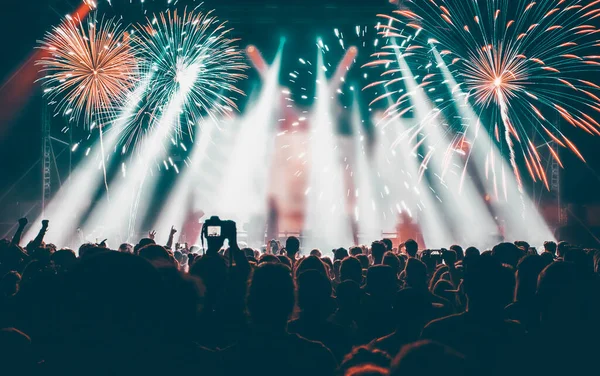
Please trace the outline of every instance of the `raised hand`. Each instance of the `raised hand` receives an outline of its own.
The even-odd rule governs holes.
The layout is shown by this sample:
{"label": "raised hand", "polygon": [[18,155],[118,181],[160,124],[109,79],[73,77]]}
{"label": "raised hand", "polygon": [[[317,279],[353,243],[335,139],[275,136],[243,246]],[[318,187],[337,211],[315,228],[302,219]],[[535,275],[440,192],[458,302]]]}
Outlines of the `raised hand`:
{"label": "raised hand", "polygon": [[153,230],[148,233],[148,237],[153,240],[155,239],[156,234],[156,230]]}
{"label": "raised hand", "polygon": [[172,248],[174,237],[174,235],[177,231],[174,226],[172,226],[170,232],[166,246],[168,248]]}
{"label": "raised hand", "polygon": [[27,218],[23,217],[24,218],[20,218],[18,221],[20,227],[25,227],[28,223],[28,222]]}

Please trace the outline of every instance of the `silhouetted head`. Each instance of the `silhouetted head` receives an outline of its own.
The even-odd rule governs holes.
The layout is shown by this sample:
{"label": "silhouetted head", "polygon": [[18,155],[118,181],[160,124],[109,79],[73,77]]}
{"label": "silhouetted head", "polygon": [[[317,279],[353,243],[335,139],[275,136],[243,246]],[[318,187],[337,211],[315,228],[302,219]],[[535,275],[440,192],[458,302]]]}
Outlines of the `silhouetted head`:
{"label": "silhouetted head", "polygon": [[503,267],[499,260],[492,256],[481,256],[469,263],[464,274],[464,287],[468,300],[468,309],[473,311],[477,310],[492,314],[496,314],[502,311],[506,305],[512,301],[515,281],[514,278],[514,272],[510,269]]}
{"label": "silhouetted head", "polygon": [[455,252],[457,257],[456,256],[457,261],[462,261],[464,257],[464,253],[463,248],[459,245],[452,245],[449,249]]}
{"label": "silhouetted head", "polygon": [[578,274],[576,265],[570,262],[558,261],[549,265],[540,273],[537,288],[537,300],[540,310],[540,318],[543,323],[554,325],[572,324],[580,320],[579,314],[582,303],[582,295],[583,291]]}
{"label": "silhouetted head", "polygon": [[119,246],[118,251],[124,253],[128,253],[132,254],[133,252],[133,247],[131,244],[127,243],[123,243]]}
{"label": "silhouetted head", "polygon": [[342,282],[347,280],[351,280],[355,282],[360,285],[362,282],[362,267],[359,260],[354,257],[347,257],[341,262],[340,271],[340,279]]}
{"label": "silhouetted head", "polygon": [[362,269],[368,269],[370,264],[368,256],[365,254],[360,254],[355,257],[360,261],[360,262]]}
{"label": "silhouetted head", "polygon": [[386,251],[386,247],[384,243],[377,241],[376,241],[372,243],[371,248],[371,252],[373,259],[374,264],[378,265],[382,263],[383,261],[383,257]]}
{"label": "silhouetted head", "polygon": [[407,285],[414,288],[419,289],[427,288],[427,268],[425,264],[421,261],[415,258],[411,258],[406,262],[405,272],[405,276]]}
{"label": "silhouetted head", "polygon": [[217,301],[223,290],[227,280],[227,265],[225,259],[221,256],[217,254],[212,254],[196,258],[190,269],[189,273],[194,276],[200,278],[206,289],[206,303],[212,310],[212,305],[216,304]]}
{"label": "silhouetted head", "polygon": [[521,259],[517,267],[516,279],[515,298],[516,301],[529,301],[534,298],[537,288],[537,283],[539,275],[547,265],[547,264],[543,257],[538,255],[528,255]]}
{"label": "silhouetted head", "polygon": [[453,375],[466,375],[468,370],[465,358],[460,354],[446,346],[432,341],[420,341],[409,345],[405,345],[394,359],[391,366],[390,372],[390,376],[430,376]]}
{"label": "silhouetted head", "polygon": [[557,251],[557,246],[556,242],[552,241],[547,241],[545,242],[544,243],[544,249],[546,252],[550,252],[551,254],[555,255]]}
{"label": "silhouetted head", "polygon": [[77,257],[74,251],[70,249],[62,249],[53,253],[51,257],[52,262],[56,265],[59,270],[65,271],[71,268],[77,261]]}
{"label": "silhouetted head", "polygon": [[515,241],[514,244],[520,249],[525,252],[529,251],[530,245],[528,242],[524,241]]}
{"label": "silhouetted head", "polygon": [[[144,247],[148,245],[152,245],[157,243],[152,239],[148,238],[143,238],[135,245],[134,249],[134,253],[137,254],[139,254],[139,250]],[[81,252],[80,255],[81,257]]]}
{"label": "silhouetted head", "polygon": [[298,306],[304,315],[312,317],[316,317],[326,319],[333,311],[333,306],[332,289],[330,280],[315,270],[309,270],[300,274],[297,280],[298,302]]}
{"label": "silhouetted head", "polygon": [[392,251],[393,247],[393,243],[391,239],[387,238],[385,238],[380,241],[386,246],[386,250],[388,251]]}
{"label": "silhouetted head", "polygon": [[309,270],[316,270],[323,274],[324,276],[328,276],[327,269],[325,265],[321,259],[315,256],[310,256],[303,259],[299,262],[295,272],[296,278],[303,272]]}
{"label": "silhouetted head", "polygon": [[266,263],[259,266],[254,270],[250,283],[247,296],[247,309],[253,323],[263,326],[268,326],[278,330],[284,330],[289,317],[293,311],[295,303],[294,283],[289,268],[281,264]]}
{"label": "silhouetted head", "polygon": [[362,254],[362,248],[358,246],[354,246],[349,249],[350,256],[356,256]]}
{"label": "silhouetted head", "polygon": [[366,292],[373,296],[380,296],[386,298],[392,298],[398,289],[397,284],[397,277],[391,267],[384,265],[376,265],[368,268],[365,287]]}
{"label": "silhouetted head", "polygon": [[481,253],[479,249],[475,247],[468,247],[465,251],[465,258],[474,257],[472,258],[477,257],[481,255]]}
{"label": "silhouetted head", "polygon": [[557,244],[557,257],[564,258],[565,255],[567,250],[570,248],[570,244],[565,241],[562,241]]}
{"label": "silhouetted head", "polygon": [[415,240],[411,239],[410,239],[406,241],[405,244],[406,253],[412,258],[416,257],[418,250],[418,244]]}
{"label": "silhouetted head", "polygon": [[349,256],[348,250],[347,250],[344,248],[339,248],[335,250],[334,255],[334,260],[342,260],[345,258]]}
{"label": "silhouetted head", "polygon": [[493,247],[492,251],[492,255],[501,263],[510,265],[516,267],[520,259],[525,255],[525,251],[517,247],[515,244],[506,242],[505,243],[501,243]]}
{"label": "silhouetted head", "polygon": [[396,275],[398,275],[403,268],[401,268],[402,264],[400,259],[396,255],[391,252],[386,252],[383,259],[383,265],[386,265],[391,267]]}
{"label": "silhouetted head", "polygon": [[397,321],[397,327],[406,326],[406,330],[421,330],[427,322],[428,318],[427,314],[431,306],[426,296],[420,291],[416,289],[408,287],[401,290],[397,293],[394,304],[394,315]]}
{"label": "silhouetted head", "polygon": [[173,265],[173,259],[169,252],[165,247],[158,245],[154,244],[152,245],[148,245],[140,249],[139,250],[139,256],[153,263],[162,264]]}
{"label": "silhouetted head", "polygon": [[259,264],[268,263],[279,263],[281,262],[277,256],[272,254],[263,254],[258,261]]}
{"label": "silhouetted head", "polygon": [[311,249],[310,256],[314,256],[320,258],[322,257],[322,252],[318,249],[313,249],[312,251]]}
{"label": "silhouetted head", "polygon": [[298,238],[294,236],[289,236],[286,240],[285,248],[289,256],[297,253],[300,249],[300,242]]}

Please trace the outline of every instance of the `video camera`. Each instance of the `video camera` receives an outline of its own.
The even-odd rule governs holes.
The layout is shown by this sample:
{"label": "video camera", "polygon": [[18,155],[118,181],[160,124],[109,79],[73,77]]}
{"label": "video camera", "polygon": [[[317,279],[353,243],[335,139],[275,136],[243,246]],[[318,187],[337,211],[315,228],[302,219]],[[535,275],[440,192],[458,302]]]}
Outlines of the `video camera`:
{"label": "video camera", "polygon": [[228,220],[222,220],[217,216],[212,216],[204,222],[201,233],[202,243],[204,243],[204,239],[206,239],[209,249],[216,247],[220,248],[223,244],[225,239],[228,239],[230,243],[236,240],[236,225],[234,221]]}

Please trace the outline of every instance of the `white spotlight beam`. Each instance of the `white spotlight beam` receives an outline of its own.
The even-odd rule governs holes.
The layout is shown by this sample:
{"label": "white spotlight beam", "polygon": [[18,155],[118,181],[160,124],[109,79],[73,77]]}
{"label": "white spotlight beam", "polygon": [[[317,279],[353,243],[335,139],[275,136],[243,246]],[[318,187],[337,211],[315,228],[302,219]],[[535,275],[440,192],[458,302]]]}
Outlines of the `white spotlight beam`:
{"label": "white spotlight beam", "polygon": [[[144,215],[151,199],[142,200],[145,185],[152,189],[156,179],[151,173],[150,164],[164,156],[166,152],[163,141],[173,129],[173,123],[177,122],[186,97],[190,89],[189,83],[194,81],[193,77],[187,77],[186,81],[182,81],[180,87],[169,102],[148,137],[143,141],[138,154],[131,157],[133,167],[129,169],[131,171],[118,182],[114,194],[109,202],[104,202],[99,209],[95,210],[86,225],[87,233],[98,234],[99,237],[108,238],[114,245],[114,240],[122,241],[129,240],[136,230],[136,220],[138,215]],[[193,76],[199,73],[196,68],[188,67],[192,70],[181,76]]]}
{"label": "white spotlight beam", "polygon": [[369,162],[365,148],[365,139],[361,131],[362,125],[357,98],[355,94],[352,109],[353,151],[353,159],[350,164],[352,166],[350,179],[353,183],[354,190],[350,192],[348,198],[353,205],[354,219],[358,224],[359,231],[362,236],[359,239],[361,244],[368,244],[373,241],[381,238],[382,224],[380,220],[380,211],[379,198],[375,189],[375,183],[377,178],[376,171]]}
{"label": "white spotlight beam", "polygon": [[[182,235],[182,229],[193,201],[195,188],[203,183],[203,180],[206,176],[199,170],[200,166],[207,157],[207,151],[213,138],[213,133],[219,130],[215,120],[211,119],[202,124],[202,133],[195,141],[191,155],[189,159],[189,164],[183,173],[179,175],[174,187],[171,191],[162,211],[153,224],[152,228],[157,230],[157,242],[160,244],[166,244],[169,234],[169,229],[173,226],[179,231],[179,235]],[[189,243],[194,243],[194,239]]]}
{"label": "white spotlight beam", "polygon": [[[228,164],[225,170],[225,176],[216,205],[216,210],[218,215],[244,223],[254,216],[267,214],[267,186],[269,179],[270,163],[274,145],[274,132],[275,114],[279,107],[280,90],[278,82],[281,66],[282,46],[279,51],[273,63],[269,68],[263,60],[256,68],[263,67],[268,70],[265,75],[262,89],[257,102],[251,105],[244,116],[239,120],[239,127],[236,141],[232,149]],[[252,56],[260,56],[258,50],[254,47]]]}
{"label": "white spotlight beam", "polygon": [[[99,141],[93,146],[94,152],[92,157],[86,157],[76,168],[67,181],[52,200],[46,209],[45,218],[51,221],[45,238],[47,242],[52,242],[58,245],[67,245],[72,246],[76,244],[70,244],[74,239],[77,227],[80,225],[81,217],[90,207],[98,188],[103,181],[102,162],[102,152]],[[120,136],[120,131],[124,126],[128,118],[132,116],[140,100],[148,85],[148,78],[145,78],[131,94],[127,101],[126,105],[118,118],[114,121],[111,129],[104,135],[104,151],[112,151],[116,146]],[[31,229],[25,234],[24,239],[33,239],[37,234],[37,229]],[[112,159],[107,156],[106,167],[111,166]],[[44,218],[40,217],[34,223],[38,223]]]}
{"label": "white spotlight beam", "polygon": [[351,244],[350,218],[346,210],[346,196],[343,191],[344,183],[341,172],[342,167],[339,158],[339,152],[336,142],[332,116],[331,86],[327,82],[324,71],[323,55],[319,53],[317,66],[318,72],[317,99],[316,110],[311,119],[310,152],[311,157],[310,178],[310,185],[305,193],[308,197],[306,227],[309,233],[304,245],[311,248],[319,247],[326,251],[338,246]]}
{"label": "white spotlight beam", "polygon": [[426,248],[438,248],[447,247],[453,240],[452,235],[443,220],[441,214],[436,208],[436,200],[440,200],[436,193],[431,187],[427,186],[425,181],[419,178],[419,160],[413,151],[417,141],[408,136],[413,126],[406,124],[401,117],[397,117],[390,123],[381,123],[382,146],[377,158],[377,169],[385,176],[394,176],[390,188],[392,204],[389,209],[395,227],[398,216],[403,216],[407,219],[413,219],[419,224]]}
{"label": "white spotlight beam", "polygon": [[[449,86],[463,121],[468,123],[468,131],[473,144],[468,158],[477,170],[479,175],[486,177],[485,184],[488,192],[495,192],[495,199],[490,202],[494,211],[506,220],[505,236],[510,240],[520,240],[524,239],[541,246],[545,240],[553,240],[554,236],[528,196],[520,192],[518,183],[511,168],[501,154],[498,148],[485,128],[481,129],[481,120],[467,100],[467,95],[463,92],[437,50],[433,48],[436,60]],[[498,186],[500,180],[505,192],[505,204],[501,203],[501,197],[498,193]]]}
{"label": "white spotlight beam", "polygon": [[441,187],[437,190],[440,197],[448,219],[452,221],[452,225],[455,241],[464,244],[476,245],[480,247],[489,246],[491,235],[497,231],[497,227],[486,209],[483,199],[478,193],[470,179],[461,180],[462,162],[453,152],[449,154],[436,152],[436,147],[446,151],[448,141],[445,134],[441,129],[443,121],[440,121],[443,116],[440,110],[432,107],[429,99],[423,88],[416,81],[404,57],[400,51],[396,51],[399,65],[402,71],[406,73],[404,77],[414,105],[414,111],[426,131],[426,137],[424,143],[428,148],[426,157],[430,162],[424,162],[425,167],[434,165],[435,171],[429,173],[434,173],[436,184]]}

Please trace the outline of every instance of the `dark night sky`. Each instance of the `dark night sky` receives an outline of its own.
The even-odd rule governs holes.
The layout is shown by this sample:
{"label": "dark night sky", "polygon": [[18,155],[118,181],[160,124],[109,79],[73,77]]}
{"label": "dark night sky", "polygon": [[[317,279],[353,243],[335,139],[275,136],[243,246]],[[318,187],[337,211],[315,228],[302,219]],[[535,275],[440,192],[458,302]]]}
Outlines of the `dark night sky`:
{"label": "dark night sky", "polygon": [[[293,46],[312,46],[316,36],[337,26],[365,24],[372,24],[377,13],[385,13],[391,8],[385,0],[207,0],[205,9],[215,8],[221,18],[230,20],[238,36],[242,38],[242,45],[256,44],[268,60],[275,54],[281,36],[285,36]],[[0,15],[0,34],[2,38],[2,58],[0,62],[0,87],[33,52],[36,43],[51,26],[59,22],[61,17],[77,8],[80,2],[72,0],[29,0],[25,1],[4,1]],[[6,90],[0,92],[0,113],[17,112],[10,121],[0,122],[0,195],[20,177],[41,156],[40,125],[41,100],[39,87],[35,87],[22,109],[10,104],[5,100]],[[567,129],[565,133],[573,138],[588,161],[586,166],[566,151],[562,155],[567,169],[563,174],[563,196],[569,201],[581,203],[598,202],[600,198],[597,193],[600,186],[600,138],[589,138],[584,132]],[[39,199],[41,167],[36,167],[18,188],[20,200]],[[115,11],[128,16],[127,21],[135,21],[143,17],[138,0],[113,0]],[[146,8],[160,11],[166,0],[146,0]],[[112,12],[110,8],[103,4],[101,10]],[[7,203],[0,202],[0,208]],[[102,3],[107,0],[96,0]]]}

